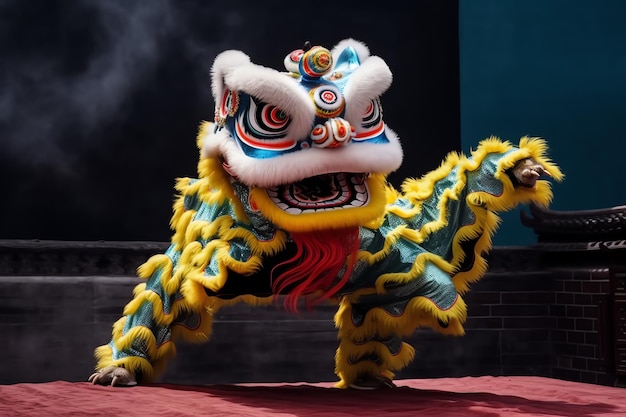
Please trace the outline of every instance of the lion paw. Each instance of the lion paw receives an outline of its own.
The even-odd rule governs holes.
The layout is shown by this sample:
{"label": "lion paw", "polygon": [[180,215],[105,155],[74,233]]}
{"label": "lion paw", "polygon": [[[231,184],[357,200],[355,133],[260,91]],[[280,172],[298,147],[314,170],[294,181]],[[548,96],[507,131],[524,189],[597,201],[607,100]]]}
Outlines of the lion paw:
{"label": "lion paw", "polygon": [[520,185],[527,187],[533,187],[536,183],[537,179],[539,179],[542,175],[551,176],[549,172],[540,164],[535,161],[531,158],[527,158],[517,163],[517,164],[512,170],[513,175]]}
{"label": "lion paw", "polygon": [[124,368],[113,366],[108,366],[94,373],[89,377],[88,381],[94,384],[117,386],[129,386],[138,385],[132,373]]}

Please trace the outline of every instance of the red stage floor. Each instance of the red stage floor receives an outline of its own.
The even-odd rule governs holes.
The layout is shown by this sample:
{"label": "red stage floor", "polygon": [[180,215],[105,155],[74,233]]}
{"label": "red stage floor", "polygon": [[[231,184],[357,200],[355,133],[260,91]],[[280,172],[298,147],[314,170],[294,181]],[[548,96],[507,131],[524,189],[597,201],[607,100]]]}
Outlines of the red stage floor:
{"label": "red stage floor", "polygon": [[0,416],[8,417],[17,416],[207,416],[297,416],[301,417],[330,416],[418,416],[423,417],[522,416],[573,416],[580,417],[613,416],[626,417],[626,389],[571,382],[539,377],[485,377],[398,380],[396,389],[369,391],[341,390],[332,388],[332,383],[205,385],[192,386],[186,385],[158,384],[125,388],[94,386],[87,382],[73,383],[61,381],[42,383],[26,383],[0,386]]}

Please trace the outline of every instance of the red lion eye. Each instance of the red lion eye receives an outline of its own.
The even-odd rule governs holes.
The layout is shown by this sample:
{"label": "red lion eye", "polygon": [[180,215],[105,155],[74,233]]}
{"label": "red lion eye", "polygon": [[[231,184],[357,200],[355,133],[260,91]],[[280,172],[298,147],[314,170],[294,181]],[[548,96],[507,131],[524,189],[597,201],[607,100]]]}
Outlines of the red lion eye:
{"label": "red lion eye", "polygon": [[271,112],[271,116],[272,120],[280,121],[284,121],[286,118],[287,117],[285,113],[281,110],[277,108],[273,108]]}
{"label": "red lion eye", "polygon": [[267,127],[272,128],[278,128],[284,126],[288,121],[288,117],[286,113],[277,107],[273,106],[266,106],[263,110],[262,117],[263,121]]}

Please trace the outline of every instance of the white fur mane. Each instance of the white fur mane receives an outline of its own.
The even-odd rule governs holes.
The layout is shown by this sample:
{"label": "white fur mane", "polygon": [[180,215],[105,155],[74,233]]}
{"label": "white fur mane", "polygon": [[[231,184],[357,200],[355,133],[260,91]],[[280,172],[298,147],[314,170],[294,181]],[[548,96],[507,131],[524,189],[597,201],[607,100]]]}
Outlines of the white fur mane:
{"label": "white fur mane", "polygon": [[315,175],[337,172],[376,173],[389,173],[398,169],[401,165],[403,153],[398,137],[390,128],[386,127],[385,132],[391,143],[386,144],[374,143],[354,143],[348,146],[335,149],[321,148],[310,148],[272,158],[262,159],[251,158],[245,155],[227,130],[223,129],[214,134],[210,132],[202,139],[204,144],[203,151],[203,157],[212,157],[223,156],[234,175],[247,185],[261,187],[268,187],[296,182]]}
{"label": "white fur mane", "polygon": [[[308,148],[266,159],[248,157],[226,128],[220,129],[215,133],[208,131],[202,139],[202,158],[222,158],[228,163],[231,172],[249,186],[268,187],[296,182],[312,176],[336,172],[377,173],[388,174],[399,168],[403,155],[398,136],[389,128],[385,126],[385,133],[390,143],[355,142],[338,148]],[[315,117],[315,108],[306,90],[300,86],[297,80],[281,72],[251,63],[249,57],[242,52],[231,50],[218,54],[212,69],[212,91],[217,109],[220,105],[225,89],[249,94],[266,103],[276,106],[289,115],[291,120],[287,134],[290,139],[301,140],[309,136]],[[336,59],[346,47],[354,47],[362,64],[351,73],[343,92],[346,104],[344,118],[359,132],[364,114],[371,101],[383,94],[391,86],[392,74],[385,62],[380,57],[370,56],[369,49],[361,42],[346,38],[337,44],[331,52]]]}

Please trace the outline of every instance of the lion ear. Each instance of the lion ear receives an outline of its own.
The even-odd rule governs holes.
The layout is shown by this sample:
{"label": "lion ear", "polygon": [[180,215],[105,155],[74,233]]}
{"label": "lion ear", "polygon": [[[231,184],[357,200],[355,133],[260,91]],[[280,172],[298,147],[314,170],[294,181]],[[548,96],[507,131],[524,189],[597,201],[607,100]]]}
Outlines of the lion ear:
{"label": "lion ear", "polygon": [[331,54],[335,63],[340,62],[341,60],[340,55],[350,48],[354,53],[358,59],[359,64],[363,62],[370,57],[370,53],[369,49],[365,43],[361,41],[356,40],[352,38],[346,38],[337,43],[331,50]]}
{"label": "lion ear", "polygon": [[234,70],[239,67],[250,63],[250,59],[249,56],[242,52],[237,50],[228,50],[221,53],[215,58],[211,71],[211,89],[216,108],[220,108],[224,96],[225,84],[225,77]]}
{"label": "lion ear", "polygon": [[379,97],[392,85],[392,74],[385,61],[376,56],[371,56],[352,72],[344,88],[344,95],[346,103],[345,119],[349,121],[356,129],[359,134],[362,127],[363,119],[367,115],[371,113],[371,108],[379,106]]}

